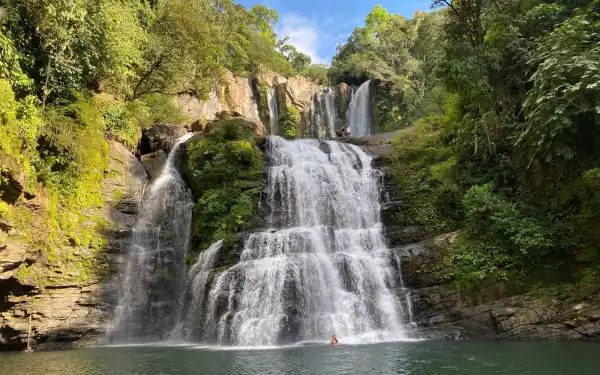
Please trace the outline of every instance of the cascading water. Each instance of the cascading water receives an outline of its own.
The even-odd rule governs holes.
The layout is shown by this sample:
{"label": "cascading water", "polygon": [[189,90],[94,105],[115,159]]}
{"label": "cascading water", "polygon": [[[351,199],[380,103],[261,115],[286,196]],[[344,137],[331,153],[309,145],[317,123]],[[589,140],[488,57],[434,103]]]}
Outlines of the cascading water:
{"label": "cascading water", "polygon": [[203,327],[192,324],[191,325],[186,322],[194,322],[196,318],[202,314],[205,302],[207,292],[206,288],[217,256],[222,247],[223,241],[221,240],[211,245],[208,249],[200,253],[195,264],[190,271],[188,290],[191,296],[188,312],[184,325],[188,330],[188,336],[202,337],[203,333],[197,329]]}
{"label": "cascading water", "polygon": [[326,111],[326,116],[329,134],[330,137],[335,137],[336,133],[335,132],[336,126],[335,103],[335,96],[334,92],[331,88],[327,88],[324,94],[324,99]]}
{"label": "cascading water", "polygon": [[308,135],[321,139],[325,137],[327,134],[325,127],[324,120],[323,116],[325,113],[322,102],[320,93],[315,93],[312,97],[310,104],[309,111],[309,124]]}
{"label": "cascading water", "polygon": [[139,208],[138,217],[134,227],[127,257],[125,273],[118,305],[109,332],[109,339],[114,342],[132,342],[162,339],[174,329],[180,317],[182,305],[183,287],[186,281],[185,259],[187,251],[191,225],[193,202],[190,194],[176,167],[180,153],[180,146],[193,135],[189,134],[178,139],[174,144],[160,175],[156,178],[145,192]]}
{"label": "cascading water", "polygon": [[322,92],[318,92],[312,95],[309,110],[307,135],[313,137],[321,139],[328,137],[335,137],[336,135],[335,131],[336,123],[335,97],[334,90],[327,88]]}
{"label": "cascading water", "polygon": [[336,333],[346,343],[361,343],[406,339],[404,325],[410,314],[405,299],[393,293],[401,284],[401,277],[393,266],[395,259],[384,243],[381,231],[379,195],[379,172],[371,167],[371,158],[356,146],[330,141],[306,140],[287,141],[279,137],[269,137],[267,157],[269,161],[268,186],[263,193],[262,204],[267,210],[266,219],[269,229],[250,234],[244,244],[239,263],[210,279],[208,272],[221,245],[215,244],[201,256],[191,275],[195,298],[189,307],[187,326],[187,340],[246,346],[274,345],[301,341],[324,340]]}
{"label": "cascading water", "polygon": [[276,94],[275,87],[268,91],[269,111],[269,117],[270,135],[280,135],[279,124],[279,114]]}
{"label": "cascading water", "polygon": [[371,135],[371,121],[370,98],[370,85],[371,81],[370,80],[363,83],[353,94],[349,107],[347,116],[349,125],[351,130],[351,135],[354,137],[359,137]]}

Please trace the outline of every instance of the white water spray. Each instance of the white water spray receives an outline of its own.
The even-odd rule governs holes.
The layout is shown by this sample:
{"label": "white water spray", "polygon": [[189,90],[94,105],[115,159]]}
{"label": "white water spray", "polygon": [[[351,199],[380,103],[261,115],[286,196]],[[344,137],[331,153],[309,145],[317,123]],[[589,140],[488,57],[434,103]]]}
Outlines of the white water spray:
{"label": "white water spray", "polygon": [[268,91],[269,117],[270,135],[280,135],[279,124],[279,114],[276,93],[275,88],[273,88]]}
{"label": "white water spray", "polygon": [[327,88],[324,94],[324,99],[326,112],[326,116],[329,134],[330,137],[335,137],[336,135],[335,130],[336,126],[335,103],[335,96],[334,92],[331,88]]}

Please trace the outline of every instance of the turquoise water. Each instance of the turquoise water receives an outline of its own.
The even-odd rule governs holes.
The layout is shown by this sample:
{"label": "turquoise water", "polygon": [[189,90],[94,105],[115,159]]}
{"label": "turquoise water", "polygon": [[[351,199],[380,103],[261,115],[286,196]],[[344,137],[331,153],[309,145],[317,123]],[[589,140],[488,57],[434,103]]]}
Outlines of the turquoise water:
{"label": "turquoise water", "polygon": [[307,374],[401,374],[420,375],[443,374],[478,375],[504,374],[517,375],[600,375],[600,343],[502,342],[429,342],[421,342],[332,347],[324,345],[313,345],[261,350],[220,350],[186,346],[176,347],[147,346],[94,348],[55,352],[17,353],[0,353],[0,375],[7,375],[98,375],[102,374],[113,375],[129,374],[144,375],[195,374],[201,375]]}

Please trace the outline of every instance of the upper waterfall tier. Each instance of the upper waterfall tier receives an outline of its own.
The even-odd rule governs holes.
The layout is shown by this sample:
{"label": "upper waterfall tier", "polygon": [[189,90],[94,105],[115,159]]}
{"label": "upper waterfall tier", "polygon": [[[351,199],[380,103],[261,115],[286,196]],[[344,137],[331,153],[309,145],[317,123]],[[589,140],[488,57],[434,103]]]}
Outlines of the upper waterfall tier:
{"label": "upper waterfall tier", "polygon": [[192,300],[184,326],[188,340],[247,346],[258,346],[317,340],[324,341],[334,333],[346,343],[355,342],[360,343],[405,339],[404,325],[410,315],[405,299],[391,291],[402,286],[401,277],[394,266],[396,261],[385,244],[381,233],[379,195],[379,172],[371,167],[371,158],[356,146],[330,141],[306,140],[287,141],[279,137],[269,137],[267,155],[270,161],[267,186],[263,192],[262,203],[270,229],[250,234],[243,245],[239,263],[213,277],[206,276],[221,246],[217,244],[200,256],[189,281],[194,287]]}
{"label": "upper waterfall tier", "polygon": [[370,92],[371,80],[365,82],[353,93],[347,117],[348,119],[348,124],[351,129],[351,136],[358,137],[367,136],[371,135],[372,129],[371,93]]}
{"label": "upper waterfall tier", "polygon": [[[236,77],[227,72],[221,85],[212,89],[205,101],[188,94],[180,95],[177,99],[178,106],[191,122],[193,131],[203,131],[208,122],[221,118],[223,113],[243,117],[256,125],[253,129],[258,136],[275,135],[294,137],[332,138],[342,134],[348,123],[347,118],[352,92],[357,90],[343,83],[330,87],[324,87],[302,76],[286,77],[268,74],[253,78]],[[295,128],[286,133],[286,126]]]}

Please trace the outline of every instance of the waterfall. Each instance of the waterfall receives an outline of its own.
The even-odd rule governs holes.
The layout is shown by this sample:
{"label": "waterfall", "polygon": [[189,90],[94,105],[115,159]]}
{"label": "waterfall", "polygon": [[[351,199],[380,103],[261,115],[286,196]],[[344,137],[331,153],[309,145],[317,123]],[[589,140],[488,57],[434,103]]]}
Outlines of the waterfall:
{"label": "waterfall", "polygon": [[193,322],[202,312],[204,306],[206,295],[206,287],[211,276],[212,269],[219,251],[222,247],[223,241],[221,240],[213,244],[207,249],[199,254],[195,264],[190,271],[188,291],[191,295],[191,302],[188,310],[186,322],[184,324],[188,333],[197,336],[202,336],[202,332],[193,331],[199,326],[193,324],[190,326],[187,322]]}
{"label": "waterfall", "polygon": [[207,273],[221,245],[214,245],[201,256],[191,275],[196,300],[191,303],[187,334],[190,341],[247,346],[259,346],[318,340],[325,341],[334,333],[345,343],[363,343],[405,339],[403,305],[407,302],[392,292],[402,285],[401,276],[393,266],[395,259],[384,243],[380,218],[380,173],[371,167],[371,158],[357,146],[330,141],[304,140],[287,141],[279,137],[269,137],[267,156],[269,163],[267,187],[263,190],[262,204],[267,210],[265,217],[268,229],[249,234],[243,245],[238,263],[224,271],[214,274],[211,281]]}
{"label": "waterfall", "polygon": [[350,103],[347,116],[351,131],[351,135],[354,137],[359,137],[371,135],[371,121],[370,98],[370,80],[365,82],[353,93],[351,102]]}
{"label": "waterfall", "polygon": [[324,94],[324,99],[326,110],[326,116],[329,134],[330,137],[335,137],[336,135],[335,130],[336,126],[335,103],[335,96],[334,92],[331,88],[327,88]]}
{"label": "waterfall", "polygon": [[270,135],[280,135],[279,124],[279,114],[278,109],[277,98],[275,88],[272,88],[268,93],[269,115]]}
{"label": "waterfall", "polygon": [[335,97],[334,90],[327,88],[322,92],[318,92],[312,95],[309,110],[307,136],[322,139],[328,137],[335,137],[336,114],[335,105]]}
{"label": "waterfall", "polygon": [[119,300],[109,332],[109,338],[113,341],[130,342],[162,339],[172,331],[180,318],[186,273],[185,260],[191,227],[193,201],[189,192],[176,167],[180,156],[180,146],[193,135],[188,134],[176,140],[171,150],[162,171],[146,190],[139,208],[137,220],[134,226],[127,256],[125,273],[120,292]]}

